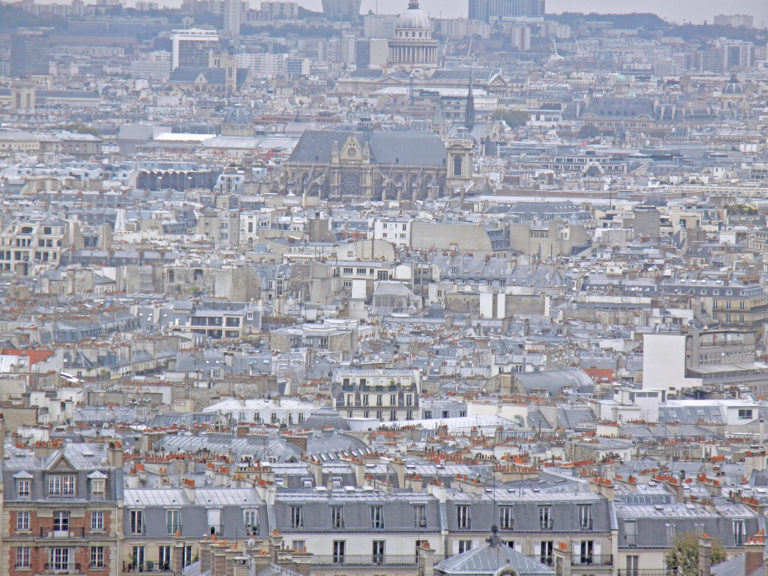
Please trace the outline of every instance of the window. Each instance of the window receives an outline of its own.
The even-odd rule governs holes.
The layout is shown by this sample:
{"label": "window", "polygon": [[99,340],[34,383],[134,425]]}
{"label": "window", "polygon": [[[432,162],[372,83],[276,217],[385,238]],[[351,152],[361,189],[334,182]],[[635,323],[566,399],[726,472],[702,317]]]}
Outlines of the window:
{"label": "window", "polygon": [[303,515],[303,507],[299,506],[291,506],[291,528],[304,528]]}
{"label": "window", "polygon": [[636,521],[632,520],[628,520],[624,522],[624,528],[626,543],[627,546],[637,546],[637,526]]}
{"label": "window", "polygon": [[95,511],[91,512],[90,519],[90,531],[94,532],[104,531],[104,511]]}
{"label": "window", "polygon": [[373,564],[384,564],[385,545],[385,541],[381,540],[374,540],[372,543],[372,560]]}
{"label": "window", "polygon": [[91,484],[92,498],[103,498],[105,494],[105,487],[106,483],[104,479],[92,479]]}
{"label": "window", "polygon": [[513,506],[499,506],[499,526],[501,530],[514,530],[514,525]]}
{"label": "window", "polygon": [[221,532],[221,509],[211,508],[213,509],[207,509],[207,517],[208,521],[209,531],[211,535],[218,534]]}
{"label": "window", "polygon": [[582,565],[589,565],[593,564],[594,558],[594,545],[593,541],[589,540],[587,541],[581,541],[580,546],[579,553],[579,560]]}
{"label": "window", "polygon": [[345,541],[337,540],[333,542],[332,546],[333,554],[333,564],[343,564],[345,555]]}
{"label": "window", "polygon": [[743,545],[746,539],[745,520],[734,520],[733,522],[734,544],[739,546]]}
{"label": "window", "polygon": [[166,519],[167,533],[170,535],[174,535],[177,530],[180,530],[180,511],[177,509],[167,509],[166,512]]}
{"label": "window", "polygon": [[738,419],[741,420],[751,420],[753,416],[753,411],[750,409],[739,409],[738,412]]}
{"label": "window", "polygon": [[104,559],[104,546],[94,546],[90,548],[90,568],[105,568]]}
{"label": "window", "polygon": [[413,506],[414,520],[414,527],[420,528],[424,528],[427,526],[426,509],[426,505],[422,504],[417,504]]}
{"label": "window", "polygon": [[130,524],[130,528],[131,534],[137,535],[138,534],[143,534],[143,510],[131,510],[129,514]]}
{"label": "window", "polygon": [[16,531],[19,532],[30,531],[30,511],[18,511],[16,517]]}
{"label": "window", "polygon": [[454,176],[461,176],[462,174],[462,166],[463,164],[462,157],[458,155],[457,155],[453,157],[454,169]]}
{"label": "window", "polygon": [[193,552],[192,549],[192,545],[186,545],[183,549],[183,566],[186,567],[190,566],[194,560]]}
{"label": "window", "polygon": [[171,547],[167,545],[159,546],[158,552],[158,556],[159,568],[162,570],[169,570],[171,566]]}
{"label": "window", "polygon": [[293,540],[292,543],[292,548],[294,552],[299,553],[305,553],[306,551],[306,541],[304,540]]}
{"label": "window", "polygon": [[51,548],[49,554],[49,563],[51,568],[55,571],[66,571],[70,569],[70,548]]}
{"label": "window", "polygon": [[634,555],[626,556],[626,576],[637,576],[638,572],[638,564],[639,556]]}
{"label": "window", "polygon": [[132,546],[133,564],[133,568],[138,571],[143,571],[145,562],[145,546]]}
{"label": "window", "polygon": [[247,533],[252,534],[258,534],[259,530],[258,514],[258,510],[244,510],[244,523]]}
{"label": "window", "polygon": [[471,529],[471,510],[469,505],[456,505],[457,519],[457,525],[459,529]]}
{"label": "window", "polygon": [[539,561],[544,564],[551,565],[553,560],[553,541],[542,541],[539,545]]}
{"label": "window", "polygon": [[17,496],[20,498],[29,498],[30,494],[30,480],[17,480]]}
{"label": "window", "polygon": [[333,529],[340,529],[344,528],[343,507],[339,506],[331,506],[331,525]]}
{"label": "window", "polygon": [[75,495],[75,475],[66,475],[62,477],[62,495],[69,496]]}
{"label": "window", "polygon": [[58,495],[71,496],[75,494],[75,475],[51,475],[48,480],[48,491],[49,495]]}
{"label": "window", "polygon": [[458,543],[458,553],[461,554],[468,551],[472,549],[472,540],[459,540]]}
{"label": "window", "polygon": [[31,568],[30,551],[30,547],[25,546],[16,548],[15,563],[15,568]]}
{"label": "window", "polygon": [[53,527],[54,533],[59,532],[68,532],[69,528],[69,512],[65,511],[58,511],[53,513]]}
{"label": "window", "polygon": [[674,545],[674,542],[676,538],[676,525],[673,523],[668,523],[665,525],[666,531],[666,536],[668,545],[670,546]]}
{"label": "window", "polygon": [[541,530],[551,530],[553,527],[551,506],[539,506],[539,521]]}
{"label": "window", "polygon": [[383,509],[381,505],[371,506],[370,513],[371,511],[371,524],[372,528],[377,529],[384,529],[383,514]]}
{"label": "window", "polygon": [[581,504],[578,506],[579,518],[579,525],[580,529],[585,530],[590,530],[593,528],[592,513],[592,508],[590,504]]}
{"label": "window", "polygon": [[50,476],[48,480],[48,493],[51,495],[59,495],[61,492],[61,476]]}

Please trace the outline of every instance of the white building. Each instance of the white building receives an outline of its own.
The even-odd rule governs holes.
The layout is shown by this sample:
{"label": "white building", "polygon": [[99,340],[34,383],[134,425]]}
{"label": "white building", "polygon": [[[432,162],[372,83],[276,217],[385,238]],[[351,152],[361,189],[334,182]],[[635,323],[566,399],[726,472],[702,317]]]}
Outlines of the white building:
{"label": "white building", "polygon": [[700,387],[702,383],[701,379],[686,378],[686,335],[654,334],[645,334],[643,340],[644,344],[643,355],[643,390],[679,391],[687,388]]}
{"label": "white building", "polygon": [[189,29],[173,31],[170,35],[172,43],[172,69],[175,70],[180,67],[208,67],[209,57],[209,53],[218,49],[219,44],[219,35],[215,30],[209,29]]}
{"label": "white building", "polygon": [[374,224],[374,239],[387,241],[397,246],[409,246],[411,238],[411,225],[412,219],[397,218],[385,219],[376,220]]}

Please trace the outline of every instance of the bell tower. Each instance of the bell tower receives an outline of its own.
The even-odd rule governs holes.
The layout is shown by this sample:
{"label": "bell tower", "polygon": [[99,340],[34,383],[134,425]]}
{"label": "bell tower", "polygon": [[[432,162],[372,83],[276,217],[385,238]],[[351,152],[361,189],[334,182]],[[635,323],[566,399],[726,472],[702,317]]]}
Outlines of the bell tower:
{"label": "bell tower", "polygon": [[446,194],[450,196],[463,193],[473,180],[473,156],[474,142],[470,134],[465,130],[461,130],[456,136],[449,138],[447,145],[447,163]]}

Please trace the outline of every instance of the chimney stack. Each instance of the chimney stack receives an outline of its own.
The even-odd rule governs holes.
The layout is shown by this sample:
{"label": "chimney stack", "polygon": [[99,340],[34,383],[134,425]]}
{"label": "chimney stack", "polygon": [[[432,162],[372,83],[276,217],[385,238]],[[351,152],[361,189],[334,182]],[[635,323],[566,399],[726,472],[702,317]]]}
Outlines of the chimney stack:
{"label": "chimney stack", "polygon": [[711,572],[712,562],[711,557],[712,539],[705,533],[700,536],[698,540],[699,547],[698,548],[698,569],[699,571],[698,576],[711,576]]}

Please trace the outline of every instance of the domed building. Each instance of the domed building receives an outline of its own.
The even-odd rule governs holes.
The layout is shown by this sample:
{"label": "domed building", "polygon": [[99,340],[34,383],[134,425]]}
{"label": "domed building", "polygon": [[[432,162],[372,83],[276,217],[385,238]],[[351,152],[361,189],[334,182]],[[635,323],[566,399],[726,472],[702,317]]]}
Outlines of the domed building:
{"label": "domed building", "polygon": [[407,68],[434,68],[438,66],[439,43],[432,38],[432,26],[429,17],[420,9],[418,0],[410,0],[408,10],[399,17],[395,27],[395,37],[389,41],[389,64],[394,67]]}
{"label": "domed building", "polygon": [[222,123],[221,132],[221,136],[248,137],[254,136],[254,122],[253,115],[249,109],[241,106],[237,106],[227,109]]}

